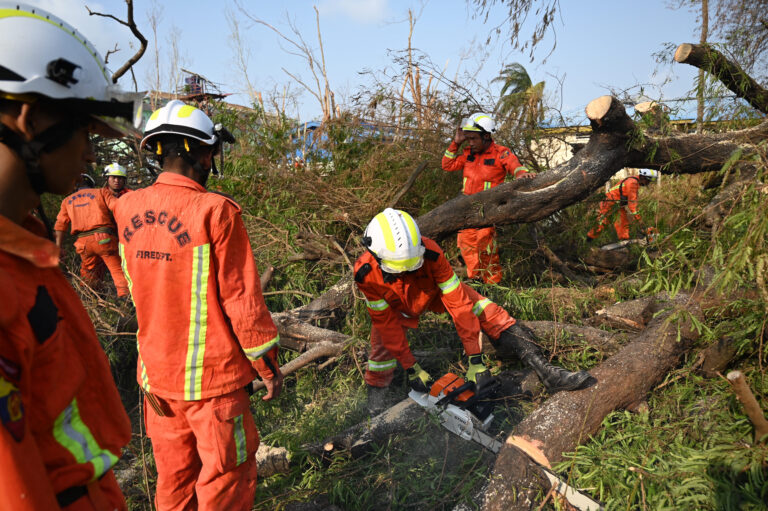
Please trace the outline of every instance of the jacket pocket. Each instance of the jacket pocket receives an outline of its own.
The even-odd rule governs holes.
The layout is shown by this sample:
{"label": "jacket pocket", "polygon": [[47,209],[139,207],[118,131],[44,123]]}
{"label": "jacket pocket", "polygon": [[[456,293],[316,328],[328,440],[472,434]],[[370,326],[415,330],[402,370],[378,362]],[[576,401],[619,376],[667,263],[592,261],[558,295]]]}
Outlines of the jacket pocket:
{"label": "jacket pocket", "polygon": [[214,416],[216,428],[215,435],[218,455],[217,468],[223,473],[233,470],[253,457],[258,449],[259,441],[258,431],[249,408],[249,399],[244,390],[237,392],[234,396],[230,394],[214,405]]}

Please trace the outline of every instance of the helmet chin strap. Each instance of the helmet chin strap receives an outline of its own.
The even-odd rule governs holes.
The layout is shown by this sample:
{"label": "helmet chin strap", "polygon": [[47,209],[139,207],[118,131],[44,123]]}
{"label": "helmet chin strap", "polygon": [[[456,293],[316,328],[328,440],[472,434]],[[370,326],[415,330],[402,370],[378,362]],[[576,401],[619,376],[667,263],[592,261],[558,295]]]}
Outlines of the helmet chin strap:
{"label": "helmet chin strap", "polygon": [[66,144],[70,139],[80,123],[76,120],[72,119],[54,124],[30,141],[24,140],[20,135],[6,126],[0,123],[0,142],[7,146],[17,154],[24,163],[30,184],[38,196],[48,191],[44,176],[40,164],[40,159],[43,154],[51,152]]}

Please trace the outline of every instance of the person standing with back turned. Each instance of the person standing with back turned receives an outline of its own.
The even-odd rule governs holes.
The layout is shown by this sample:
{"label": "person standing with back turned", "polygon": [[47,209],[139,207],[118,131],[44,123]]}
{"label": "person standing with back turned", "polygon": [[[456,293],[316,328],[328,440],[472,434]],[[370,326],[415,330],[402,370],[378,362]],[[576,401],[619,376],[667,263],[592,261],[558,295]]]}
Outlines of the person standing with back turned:
{"label": "person standing with back turned", "polygon": [[277,360],[279,336],[262,296],[259,277],[238,205],[232,199],[204,189],[211,169],[215,169],[214,158],[229,134],[198,109],[175,99],[151,114],[140,146],[151,151],[163,170],[153,185],[125,195],[115,202],[114,213],[117,222],[123,266],[139,319],[137,380],[145,395],[145,419],[158,471],[156,505],[159,511],[196,509],[205,510],[251,510],[256,488],[256,463],[254,455],[259,445],[258,431],[250,411],[248,387],[258,373],[268,388],[264,401],[278,397],[283,379]]}

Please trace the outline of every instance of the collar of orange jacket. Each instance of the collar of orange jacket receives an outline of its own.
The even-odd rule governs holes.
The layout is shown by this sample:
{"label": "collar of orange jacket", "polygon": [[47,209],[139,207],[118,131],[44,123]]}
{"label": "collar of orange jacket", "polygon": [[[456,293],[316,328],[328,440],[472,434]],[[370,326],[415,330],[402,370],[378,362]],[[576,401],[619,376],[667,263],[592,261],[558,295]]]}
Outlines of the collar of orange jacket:
{"label": "collar of orange jacket", "polygon": [[198,191],[205,192],[207,189],[192,179],[176,173],[166,171],[161,173],[158,177],[155,183],[158,184],[162,184],[187,187]]}
{"label": "collar of orange jacket", "polygon": [[27,217],[22,225],[17,224],[0,214],[0,250],[10,253],[26,260],[38,267],[43,268],[56,267],[59,263],[59,249],[54,243],[40,235],[45,232],[42,223],[31,215]]}

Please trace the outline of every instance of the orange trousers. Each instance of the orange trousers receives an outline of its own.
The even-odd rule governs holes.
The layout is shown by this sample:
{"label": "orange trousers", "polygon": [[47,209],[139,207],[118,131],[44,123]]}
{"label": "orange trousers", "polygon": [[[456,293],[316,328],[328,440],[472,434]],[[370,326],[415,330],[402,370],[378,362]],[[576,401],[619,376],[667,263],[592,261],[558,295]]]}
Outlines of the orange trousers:
{"label": "orange trousers", "polygon": [[74,246],[81,259],[81,276],[88,285],[96,287],[100,284],[104,273],[104,264],[108,268],[116,287],[118,296],[128,296],[129,292],[127,282],[122,271],[118,248],[117,236],[109,233],[95,233],[75,240]]}
{"label": "orange trousers", "polygon": [[499,283],[502,278],[502,270],[496,242],[496,231],[494,227],[477,229],[464,229],[459,231],[457,238],[457,244],[466,265],[468,278],[481,277],[485,283]]}
{"label": "orange trousers", "polygon": [[[590,238],[594,239],[600,234],[609,223],[617,206],[616,201],[601,201],[599,205],[598,225],[591,229],[587,235]],[[629,221],[626,209],[625,207],[618,207],[618,219],[613,223],[619,240],[626,240],[630,238],[629,229]]]}
{"label": "orange trousers", "polygon": [[127,506],[112,470],[108,470],[99,480],[93,482],[88,485],[88,493],[70,504],[64,507],[62,511],[127,511]]}
{"label": "orange trousers", "polygon": [[161,416],[145,401],[145,417],[147,433],[151,440],[158,474],[155,503],[158,511],[195,510],[205,511],[232,510],[250,511],[253,505],[257,481],[257,468],[255,456],[259,443],[258,431],[249,408],[250,399],[244,388],[227,394],[197,401],[158,399],[164,409],[165,416]]}
{"label": "orange trousers", "polygon": [[[386,387],[391,384],[397,362],[383,344],[382,338],[374,325],[371,330],[371,345],[368,358],[369,362],[364,376],[365,382],[369,385],[377,387]],[[515,324],[516,320],[509,315],[503,308],[491,301],[483,310],[478,317],[482,331],[494,339],[498,338],[504,330]],[[462,283],[463,287],[473,304],[486,299],[472,288]],[[407,331],[407,327],[403,326],[403,330]]]}

